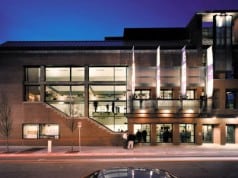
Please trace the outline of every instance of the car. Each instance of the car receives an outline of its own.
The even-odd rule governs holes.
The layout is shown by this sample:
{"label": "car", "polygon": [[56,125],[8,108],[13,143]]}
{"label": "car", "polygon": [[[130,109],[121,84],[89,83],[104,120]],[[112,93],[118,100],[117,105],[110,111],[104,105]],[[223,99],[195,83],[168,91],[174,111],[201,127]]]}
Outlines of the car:
{"label": "car", "polygon": [[118,167],[114,168],[109,168],[96,171],[89,175],[84,178],[177,178],[176,176],[172,174],[165,170],[157,169],[142,168],[126,167]]}

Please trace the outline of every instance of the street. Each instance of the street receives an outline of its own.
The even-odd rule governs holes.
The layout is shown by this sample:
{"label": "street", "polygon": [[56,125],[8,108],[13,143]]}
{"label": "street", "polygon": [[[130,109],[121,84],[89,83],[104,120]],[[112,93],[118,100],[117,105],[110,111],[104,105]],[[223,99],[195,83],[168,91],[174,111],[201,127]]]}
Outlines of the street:
{"label": "street", "polygon": [[238,177],[238,163],[237,159],[231,160],[233,159],[228,157],[216,158],[198,158],[194,157],[180,158],[165,157],[161,158],[145,157],[86,157],[65,157],[32,157],[13,157],[1,158],[0,163],[0,170],[1,178],[33,178],[31,177],[38,178],[65,178],[63,177],[72,178],[82,178],[87,175],[99,169],[114,167],[132,167],[155,168],[164,169],[175,175],[180,178],[206,178],[204,177],[213,178],[221,178],[225,177],[234,178]]}

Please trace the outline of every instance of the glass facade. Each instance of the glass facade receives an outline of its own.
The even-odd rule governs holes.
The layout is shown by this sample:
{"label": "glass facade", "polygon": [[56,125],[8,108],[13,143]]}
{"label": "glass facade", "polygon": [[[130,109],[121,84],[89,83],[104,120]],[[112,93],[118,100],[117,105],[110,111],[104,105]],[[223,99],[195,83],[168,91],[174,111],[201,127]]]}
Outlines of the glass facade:
{"label": "glass facade", "polygon": [[102,124],[108,128],[114,131],[119,132],[127,130],[127,118],[125,117],[127,102],[127,72],[126,67],[89,67],[89,84],[88,88],[89,98],[89,116],[98,122]]}
{"label": "glass facade", "polygon": [[[127,130],[127,120],[125,116],[127,103],[127,67],[89,67],[89,73],[85,74],[85,67],[46,67],[40,66],[38,67],[25,67],[25,101],[32,102],[43,100],[50,105],[71,117],[80,117],[89,115],[89,117],[93,119],[114,131],[123,131]],[[88,113],[85,113],[85,108],[88,104]],[[86,75],[89,76],[89,81],[85,80]],[[45,71],[45,73],[40,73],[40,71]],[[88,92],[88,96],[84,95]],[[40,98],[44,96],[44,99]],[[84,101],[90,101],[87,103]]]}

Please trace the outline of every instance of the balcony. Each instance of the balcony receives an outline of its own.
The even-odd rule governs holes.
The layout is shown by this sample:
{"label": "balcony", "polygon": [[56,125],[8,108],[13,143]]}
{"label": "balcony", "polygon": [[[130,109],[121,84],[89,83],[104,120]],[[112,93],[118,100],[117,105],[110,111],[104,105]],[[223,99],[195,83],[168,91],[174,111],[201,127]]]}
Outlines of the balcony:
{"label": "balcony", "polygon": [[140,115],[144,115],[147,114],[148,116],[155,117],[198,117],[211,111],[211,103],[209,100],[205,100],[195,99],[194,100],[190,99],[182,99],[184,100],[176,99],[147,99],[143,100],[137,99],[133,99],[131,104],[130,111],[126,115],[131,116],[136,115],[136,117],[140,117]]}

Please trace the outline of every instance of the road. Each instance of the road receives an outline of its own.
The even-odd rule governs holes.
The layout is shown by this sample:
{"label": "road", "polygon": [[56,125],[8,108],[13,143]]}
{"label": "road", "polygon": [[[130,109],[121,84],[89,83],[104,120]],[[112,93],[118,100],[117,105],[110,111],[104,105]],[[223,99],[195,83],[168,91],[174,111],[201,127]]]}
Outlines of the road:
{"label": "road", "polygon": [[151,157],[82,157],[66,157],[68,156],[60,157],[32,157],[13,157],[1,158],[0,163],[0,177],[3,178],[50,178],[81,178],[89,174],[94,171],[101,169],[113,167],[136,167],[155,168],[164,169],[174,174],[180,178],[224,178],[222,177],[237,178],[238,176],[238,160],[231,157],[202,157],[204,158],[196,157],[176,157],[178,158],[168,157],[157,158]]}

